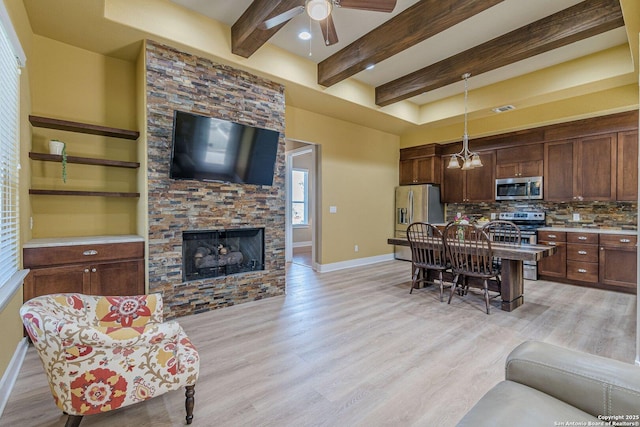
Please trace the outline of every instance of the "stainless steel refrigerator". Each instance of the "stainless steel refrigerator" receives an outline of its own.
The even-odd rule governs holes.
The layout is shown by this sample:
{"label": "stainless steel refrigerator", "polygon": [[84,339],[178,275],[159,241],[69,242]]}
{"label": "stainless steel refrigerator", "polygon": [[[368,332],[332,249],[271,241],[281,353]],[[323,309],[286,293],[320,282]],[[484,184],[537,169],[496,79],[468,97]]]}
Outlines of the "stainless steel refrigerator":
{"label": "stainless steel refrigerator", "polygon": [[[444,208],[440,201],[440,190],[438,186],[427,184],[422,185],[412,185],[396,187],[395,194],[395,238],[406,238],[406,230],[412,222],[444,223]],[[395,246],[395,259],[406,260],[411,261],[411,253],[409,247]]]}

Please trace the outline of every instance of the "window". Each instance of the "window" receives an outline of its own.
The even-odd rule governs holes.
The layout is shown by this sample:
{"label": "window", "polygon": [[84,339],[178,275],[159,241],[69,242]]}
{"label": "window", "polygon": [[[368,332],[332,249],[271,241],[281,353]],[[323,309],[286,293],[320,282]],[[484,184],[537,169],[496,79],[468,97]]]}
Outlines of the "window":
{"label": "window", "polygon": [[0,287],[5,286],[19,269],[18,226],[18,180],[19,158],[19,136],[18,132],[19,120],[19,67],[18,57],[23,58],[21,48],[16,56],[15,42],[17,38],[8,18],[6,11],[3,6],[0,11],[0,179]]}
{"label": "window", "polygon": [[308,225],[308,170],[304,169],[292,169],[292,225]]}

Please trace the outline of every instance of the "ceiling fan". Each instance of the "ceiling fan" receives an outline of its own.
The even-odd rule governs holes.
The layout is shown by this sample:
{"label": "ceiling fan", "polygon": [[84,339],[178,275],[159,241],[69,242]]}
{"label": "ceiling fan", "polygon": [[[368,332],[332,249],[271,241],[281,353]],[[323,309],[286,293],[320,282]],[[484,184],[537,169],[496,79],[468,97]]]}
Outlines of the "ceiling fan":
{"label": "ceiling fan", "polygon": [[334,7],[340,8],[384,12],[391,13],[395,7],[397,0],[305,0],[304,4],[293,8],[285,12],[264,21],[259,27],[264,30],[268,30],[284,23],[296,16],[306,11],[308,15],[311,19],[319,22],[326,46],[333,45],[339,41],[331,13]]}

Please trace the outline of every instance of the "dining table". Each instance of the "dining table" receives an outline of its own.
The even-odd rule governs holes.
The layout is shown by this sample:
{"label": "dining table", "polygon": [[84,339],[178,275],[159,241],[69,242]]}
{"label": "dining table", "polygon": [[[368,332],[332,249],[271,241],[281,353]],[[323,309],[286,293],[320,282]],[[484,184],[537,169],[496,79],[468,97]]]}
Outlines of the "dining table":
{"label": "dining table", "polygon": [[[513,311],[524,303],[524,278],[523,271],[524,261],[533,261],[537,262],[544,258],[552,255],[557,252],[557,247],[544,245],[530,244],[506,244],[494,242],[491,245],[493,256],[501,259],[501,279],[500,283],[501,307],[502,311]],[[405,238],[388,238],[388,245],[409,246],[409,241]]]}

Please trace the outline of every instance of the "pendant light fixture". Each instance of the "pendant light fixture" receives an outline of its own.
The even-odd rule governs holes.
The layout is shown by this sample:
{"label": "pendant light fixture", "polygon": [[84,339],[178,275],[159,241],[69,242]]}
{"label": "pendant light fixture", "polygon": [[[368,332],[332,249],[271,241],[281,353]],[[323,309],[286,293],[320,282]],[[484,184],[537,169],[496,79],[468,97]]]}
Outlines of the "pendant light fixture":
{"label": "pendant light fixture", "polygon": [[[478,153],[469,150],[469,144],[467,127],[468,105],[467,107],[468,93],[468,79],[471,75],[470,73],[466,73],[462,75],[465,83],[464,96],[464,124],[463,145],[461,151],[452,155],[448,164],[447,168],[461,168],[463,170],[467,170],[483,166]],[[459,162],[460,159],[462,162],[462,168]]]}
{"label": "pendant light fixture", "polygon": [[317,21],[321,21],[327,18],[330,14],[332,10],[333,5],[330,0],[308,0],[306,4],[306,11],[310,18]]}

